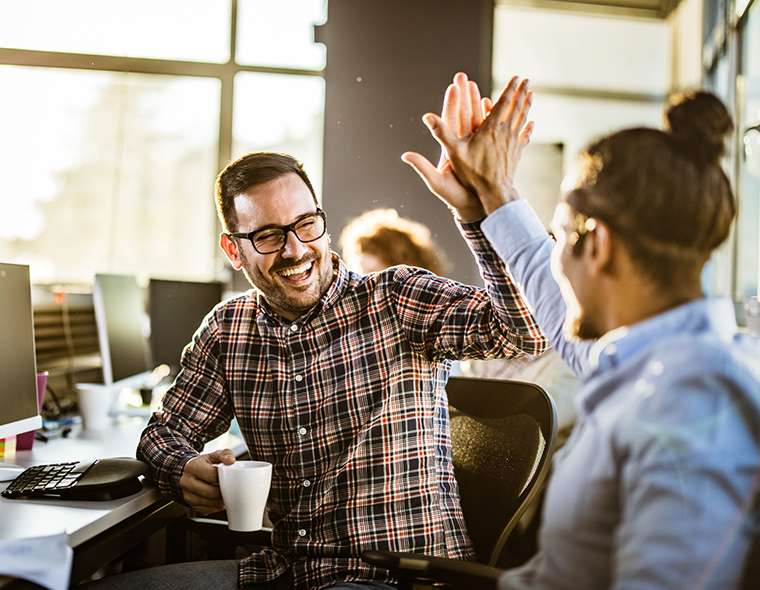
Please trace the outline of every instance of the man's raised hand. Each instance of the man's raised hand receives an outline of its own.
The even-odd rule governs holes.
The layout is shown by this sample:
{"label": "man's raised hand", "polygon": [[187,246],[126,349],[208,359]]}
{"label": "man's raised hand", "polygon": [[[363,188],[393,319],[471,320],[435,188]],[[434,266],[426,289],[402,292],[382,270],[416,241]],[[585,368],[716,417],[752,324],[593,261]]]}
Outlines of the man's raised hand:
{"label": "man's raised hand", "polygon": [[[445,148],[442,144],[440,158],[437,167],[417,152],[407,152],[402,155],[402,160],[413,168],[420,176],[431,192],[437,196],[454,211],[462,221],[469,222],[482,219],[486,214],[478,198],[461,184],[454,173]],[[458,73],[445,92],[441,119],[457,138],[468,138],[481,125],[490,105],[488,99],[481,99],[477,83],[468,80],[466,74]]]}
{"label": "man's raised hand", "polygon": [[[459,129],[452,126],[451,121],[429,113],[424,116],[423,120],[447,156],[448,163],[460,184],[472,194],[476,194],[485,214],[490,213],[508,201],[516,199],[517,194],[514,188],[514,176],[524,148],[528,145],[534,124],[526,120],[532,101],[532,93],[528,87],[528,80],[513,77],[503,90],[498,100],[491,108],[487,101],[483,101],[481,111],[488,113],[472,133],[460,137]],[[471,106],[458,101],[459,114],[455,119],[457,125],[471,116]]]}

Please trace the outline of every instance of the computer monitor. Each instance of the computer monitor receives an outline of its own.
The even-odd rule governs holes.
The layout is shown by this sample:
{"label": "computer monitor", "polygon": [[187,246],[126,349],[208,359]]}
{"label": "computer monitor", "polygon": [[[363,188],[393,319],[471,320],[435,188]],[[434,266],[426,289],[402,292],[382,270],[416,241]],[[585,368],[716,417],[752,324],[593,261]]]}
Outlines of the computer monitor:
{"label": "computer monitor", "polygon": [[181,352],[189,342],[203,319],[214,306],[222,300],[223,284],[219,282],[198,282],[151,279],[149,285],[149,312],[151,324],[151,348],[154,364],[158,365],[163,364],[168,365],[172,373],[178,372]]}
{"label": "computer monitor", "polygon": [[[0,263],[0,438],[9,437],[42,427],[42,422],[37,408],[35,347],[29,266]],[[0,463],[0,481],[5,481],[4,470],[10,466]],[[13,470],[8,473],[11,478],[18,474],[18,470]]]}
{"label": "computer monitor", "polygon": [[145,333],[143,328],[145,316],[142,294],[134,276],[124,275],[96,274],[93,289],[93,299],[101,357],[103,377],[105,385],[119,387],[140,387],[144,385],[150,373],[151,366]]}

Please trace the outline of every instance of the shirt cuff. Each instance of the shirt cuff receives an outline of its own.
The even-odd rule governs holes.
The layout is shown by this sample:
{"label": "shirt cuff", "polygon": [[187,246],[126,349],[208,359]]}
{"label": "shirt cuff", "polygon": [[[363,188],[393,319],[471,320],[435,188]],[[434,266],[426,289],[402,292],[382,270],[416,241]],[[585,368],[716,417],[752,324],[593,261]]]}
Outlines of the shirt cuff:
{"label": "shirt cuff", "polygon": [[498,260],[498,256],[494,251],[490,242],[484,234],[482,226],[484,220],[465,223],[455,217],[455,222],[466,242],[478,261],[479,266],[489,265],[491,258]]}
{"label": "shirt cuff", "polygon": [[480,227],[488,240],[494,245],[498,244],[498,250],[504,252],[516,252],[524,245],[538,239],[545,239],[547,233],[543,224],[528,202],[521,198],[503,205],[490,214],[485,220],[480,223]]}
{"label": "shirt cuff", "polygon": [[455,214],[454,219],[456,224],[459,228],[462,233],[467,237],[477,238],[482,235],[481,223],[482,224],[484,220],[479,220],[471,222],[462,222]]}
{"label": "shirt cuff", "polygon": [[182,490],[179,483],[186,465],[189,461],[201,455],[193,451],[191,452],[183,452],[178,454],[170,459],[165,467],[169,475],[170,487],[167,491],[183,501]]}

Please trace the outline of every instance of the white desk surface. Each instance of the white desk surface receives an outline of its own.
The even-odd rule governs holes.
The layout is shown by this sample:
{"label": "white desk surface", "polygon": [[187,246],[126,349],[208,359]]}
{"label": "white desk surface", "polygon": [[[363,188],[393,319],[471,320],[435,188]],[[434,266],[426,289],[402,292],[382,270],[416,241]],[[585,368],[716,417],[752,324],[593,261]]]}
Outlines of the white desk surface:
{"label": "white desk surface", "polygon": [[[69,535],[69,545],[74,548],[143,509],[157,503],[161,499],[158,489],[144,483],[144,489],[130,496],[110,501],[66,501],[51,499],[10,500],[0,497],[0,540],[42,536],[65,532]],[[112,457],[134,457],[140,435],[147,421],[145,418],[120,418],[110,429],[96,432],[81,431],[78,435],[67,438],[55,439],[46,443],[36,441],[31,451],[17,451],[14,462],[19,465],[24,466],[77,460],[81,461]],[[211,451],[223,448],[231,448],[237,456],[246,450],[242,439],[227,433],[205,445],[204,451]],[[1,490],[9,484],[0,482]]]}

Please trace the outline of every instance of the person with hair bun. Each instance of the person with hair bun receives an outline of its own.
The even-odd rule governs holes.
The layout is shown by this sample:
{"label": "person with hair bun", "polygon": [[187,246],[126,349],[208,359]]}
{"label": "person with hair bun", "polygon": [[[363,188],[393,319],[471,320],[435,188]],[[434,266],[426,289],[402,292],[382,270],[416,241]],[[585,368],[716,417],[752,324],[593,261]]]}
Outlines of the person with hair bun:
{"label": "person with hair bun", "polygon": [[[635,128],[616,132],[593,143],[582,153],[580,179],[558,206],[552,225],[553,241],[525,199],[521,199],[513,182],[518,156],[529,140],[533,123],[526,121],[531,99],[527,81],[512,80],[477,128],[452,130],[445,121],[429,113],[423,119],[445,153],[458,185],[416,153],[403,155],[441,200],[469,198],[482,206],[484,233],[508,267],[545,335],[584,382],[578,396],[576,425],[565,447],[557,454],[547,491],[538,554],[524,566],[506,572],[499,581],[503,589],[738,589],[758,517],[756,506],[760,497],[760,341],[737,330],[732,301],[704,296],[699,275],[712,252],[728,237],[736,208],[730,184],[720,165],[725,136],[734,127],[726,107],[712,94],[696,91],[675,98],[666,114],[666,129]],[[475,90],[456,75],[454,96],[461,121],[469,121]]]}

